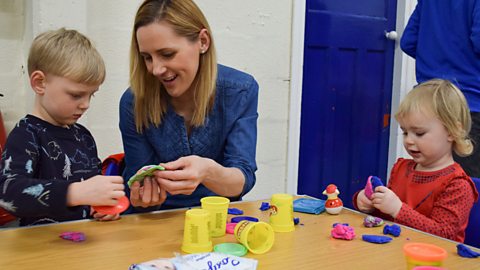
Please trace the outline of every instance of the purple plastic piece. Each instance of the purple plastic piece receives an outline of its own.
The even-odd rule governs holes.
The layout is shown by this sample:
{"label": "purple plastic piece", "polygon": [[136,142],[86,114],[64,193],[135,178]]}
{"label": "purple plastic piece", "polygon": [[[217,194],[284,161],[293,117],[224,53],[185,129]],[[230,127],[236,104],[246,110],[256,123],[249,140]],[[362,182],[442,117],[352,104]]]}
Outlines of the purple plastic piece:
{"label": "purple plastic piece", "polygon": [[262,203],[259,209],[262,211],[267,211],[270,207],[269,203],[267,202],[262,202]]}
{"label": "purple plastic piece", "polygon": [[385,225],[384,230],[383,228],[383,233],[385,234],[389,234],[394,236],[397,237],[400,235],[401,231],[401,230],[400,226],[396,224],[391,224],[393,225]]}
{"label": "purple plastic piece", "polygon": [[244,213],[242,210],[235,208],[228,208],[228,214],[235,215],[240,215]]}
{"label": "purple plastic piece", "polygon": [[457,247],[457,252],[459,255],[459,256],[467,258],[475,258],[480,256],[480,253],[478,253],[472,250],[467,246],[463,244],[458,244]]}
{"label": "purple plastic piece", "polygon": [[375,235],[362,235],[362,240],[367,242],[381,244],[388,243],[393,240],[391,237]]}
{"label": "purple plastic piece", "polygon": [[69,240],[75,242],[81,242],[87,239],[84,233],[80,232],[64,232],[60,234],[60,238],[67,240]]}

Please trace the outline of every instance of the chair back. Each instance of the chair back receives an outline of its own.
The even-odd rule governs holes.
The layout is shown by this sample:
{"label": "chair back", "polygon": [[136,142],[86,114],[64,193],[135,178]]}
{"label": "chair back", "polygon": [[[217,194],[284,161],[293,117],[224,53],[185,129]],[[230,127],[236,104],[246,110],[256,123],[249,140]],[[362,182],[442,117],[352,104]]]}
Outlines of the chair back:
{"label": "chair back", "polygon": [[[465,244],[479,248],[480,248],[480,200],[473,204],[469,218],[469,222],[465,232]],[[480,179],[478,178],[474,178],[472,177],[473,182],[474,182],[477,189],[480,193]]]}

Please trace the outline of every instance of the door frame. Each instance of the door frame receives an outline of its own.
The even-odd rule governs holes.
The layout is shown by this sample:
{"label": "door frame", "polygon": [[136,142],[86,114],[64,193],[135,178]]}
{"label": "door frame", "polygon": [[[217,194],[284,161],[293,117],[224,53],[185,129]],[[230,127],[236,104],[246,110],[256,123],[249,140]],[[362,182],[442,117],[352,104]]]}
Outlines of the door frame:
{"label": "door frame", "polygon": [[[287,154],[287,167],[286,192],[290,194],[297,194],[298,184],[298,168],[300,140],[301,110],[303,75],[304,39],[305,32],[306,0],[294,0],[293,5],[292,30],[291,71],[289,117]],[[392,103],[391,107],[392,111],[396,111],[400,101],[408,90],[416,84],[415,79],[415,61],[402,52],[399,46],[399,41],[409,17],[417,2],[416,0],[397,1],[396,30],[398,34],[398,38],[395,45],[394,58],[394,63],[392,87]],[[408,157],[402,145],[402,135],[399,131],[399,127],[397,121],[391,121],[390,126],[390,132],[387,174],[389,178],[391,168],[398,157],[403,156]]]}

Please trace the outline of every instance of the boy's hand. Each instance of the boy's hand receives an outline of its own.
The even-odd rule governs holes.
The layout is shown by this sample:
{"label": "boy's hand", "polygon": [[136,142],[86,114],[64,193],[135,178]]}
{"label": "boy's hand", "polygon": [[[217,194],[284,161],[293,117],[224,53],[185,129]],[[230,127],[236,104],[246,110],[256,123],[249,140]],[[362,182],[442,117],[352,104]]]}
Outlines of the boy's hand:
{"label": "boy's hand", "polygon": [[368,213],[369,213],[373,212],[374,208],[372,201],[366,196],[363,188],[363,190],[360,191],[357,196],[357,206],[361,212]]}
{"label": "boy's hand", "polygon": [[163,204],[166,199],[167,195],[165,190],[159,186],[155,180],[151,176],[146,176],[143,181],[143,186],[141,186],[139,180],[133,183],[130,188],[130,201],[132,206],[136,207],[140,206],[145,208],[146,207],[154,206]]}
{"label": "boy's hand", "polygon": [[382,212],[386,214],[391,215],[394,219],[398,215],[403,203],[399,198],[393,191],[388,188],[384,186],[380,186],[375,189],[375,192],[372,197],[373,206]]}
{"label": "boy's hand", "polygon": [[101,214],[97,212],[92,208],[91,207],[90,215],[92,215],[95,220],[102,221],[112,221],[120,219],[120,214],[111,215],[107,215]]}
{"label": "boy's hand", "polygon": [[76,182],[69,185],[67,193],[67,206],[90,205],[94,206],[99,205],[112,206],[117,204],[120,197],[125,196],[123,180],[122,176],[108,176],[98,175],[81,182]]}

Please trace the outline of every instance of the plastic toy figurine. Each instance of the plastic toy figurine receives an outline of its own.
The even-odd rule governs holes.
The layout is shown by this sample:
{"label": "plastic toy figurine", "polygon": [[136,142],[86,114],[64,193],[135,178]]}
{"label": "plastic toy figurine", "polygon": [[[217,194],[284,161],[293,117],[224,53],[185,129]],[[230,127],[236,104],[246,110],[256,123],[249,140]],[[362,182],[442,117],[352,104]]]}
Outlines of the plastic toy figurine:
{"label": "plastic toy figurine", "polygon": [[339,214],[341,211],[343,207],[343,203],[341,199],[336,196],[340,193],[337,188],[334,184],[331,184],[327,186],[327,187],[323,192],[323,194],[327,196],[328,198],[325,203],[325,209],[327,213],[332,214]]}

